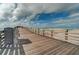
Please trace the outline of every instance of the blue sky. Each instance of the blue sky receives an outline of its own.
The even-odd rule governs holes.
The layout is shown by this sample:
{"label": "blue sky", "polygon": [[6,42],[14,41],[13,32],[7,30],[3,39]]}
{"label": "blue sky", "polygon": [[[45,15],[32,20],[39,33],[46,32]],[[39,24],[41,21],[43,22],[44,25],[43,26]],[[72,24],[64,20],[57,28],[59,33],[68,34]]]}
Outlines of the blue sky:
{"label": "blue sky", "polygon": [[19,26],[22,25],[20,26],[31,27],[37,27],[41,28],[42,26],[42,28],[46,27],[59,28],[79,28],[79,25],[78,27],[79,23],[79,4],[77,3],[35,3],[37,4],[31,3],[24,3],[26,4],[22,3],[18,3],[14,4],[16,3],[10,4],[12,3],[8,4],[7,3],[5,4],[0,4],[0,28],[11,27]]}
{"label": "blue sky", "polygon": [[[71,7],[69,10],[64,9],[63,11],[57,11],[49,13],[43,13],[36,15],[37,16],[33,19],[32,23],[33,21],[33,24],[36,24],[34,26],[41,27],[47,27],[51,28],[49,27],[56,28],[67,28],[74,29],[79,28],[79,4],[75,4],[74,7],[72,3],[72,7],[71,5],[72,9]],[[43,25],[44,25],[45,26],[43,26]]]}
{"label": "blue sky", "polygon": [[[32,22],[34,22],[34,24],[38,24],[39,22],[39,25],[47,24],[49,24],[45,26],[49,27],[53,27],[52,25],[54,24],[52,22],[56,21],[60,19],[64,19],[65,21],[65,17],[66,19],[69,15],[69,13],[65,11],[61,11],[63,12],[59,12],[47,13],[42,13],[35,16]],[[37,20],[37,18],[38,18],[38,19]],[[49,26],[49,25],[50,25],[51,26]],[[43,27],[43,26],[42,25],[42,27]]]}

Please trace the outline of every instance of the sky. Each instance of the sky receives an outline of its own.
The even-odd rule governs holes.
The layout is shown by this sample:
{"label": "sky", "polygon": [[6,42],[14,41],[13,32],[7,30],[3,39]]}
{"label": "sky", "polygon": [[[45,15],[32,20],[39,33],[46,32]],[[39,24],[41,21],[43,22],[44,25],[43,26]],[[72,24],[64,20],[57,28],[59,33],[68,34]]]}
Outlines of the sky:
{"label": "sky", "polygon": [[77,3],[8,3],[10,4],[6,3],[0,3],[0,28],[13,27],[18,26],[33,27],[44,28],[46,27],[51,28],[49,27],[54,28],[76,28],[74,29],[79,28],[79,4]]}

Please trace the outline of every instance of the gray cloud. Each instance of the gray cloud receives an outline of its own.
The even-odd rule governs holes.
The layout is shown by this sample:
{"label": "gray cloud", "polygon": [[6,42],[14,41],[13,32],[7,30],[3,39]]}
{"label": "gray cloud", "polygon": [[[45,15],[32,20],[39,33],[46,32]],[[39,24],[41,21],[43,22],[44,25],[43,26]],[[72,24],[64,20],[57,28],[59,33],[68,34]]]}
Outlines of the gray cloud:
{"label": "gray cloud", "polygon": [[[60,12],[65,10],[66,11],[70,11],[70,12],[72,16],[76,11],[73,9],[79,6],[79,4],[74,4],[60,3],[45,3],[41,4],[43,3],[37,3],[39,4],[35,3],[36,4],[30,3],[21,3],[23,4],[19,3],[21,4],[0,4],[0,23],[2,23],[0,26],[0,28],[2,28],[10,26],[11,27],[12,26],[13,27],[18,25],[22,25],[21,24],[25,26],[30,26],[30,23],[29,23],[33,17],[34,18],[37,14],[44,13],[58,12]],[[74,10],[75,12],[71,11]]]}

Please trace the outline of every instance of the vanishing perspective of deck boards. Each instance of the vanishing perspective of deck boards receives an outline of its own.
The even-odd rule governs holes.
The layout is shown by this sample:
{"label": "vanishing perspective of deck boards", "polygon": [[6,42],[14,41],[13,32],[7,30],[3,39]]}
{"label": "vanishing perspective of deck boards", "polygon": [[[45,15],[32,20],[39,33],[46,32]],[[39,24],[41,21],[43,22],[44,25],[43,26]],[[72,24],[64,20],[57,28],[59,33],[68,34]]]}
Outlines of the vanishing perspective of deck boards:
{"label": "vanishing perspective of deck boards", "polygon": [[62,41],[50,38],[41,36],[36,34],[34,34],[26,29],[24,28],[18,28],[20,36],[17,38],[21,39],[25,39],[25,40],[29,39],[32,43],[27,44],[23,44],[24,51],[26,55],[70,55],[74,54],[75,55],[79,54],[79,46],[69,43]]}

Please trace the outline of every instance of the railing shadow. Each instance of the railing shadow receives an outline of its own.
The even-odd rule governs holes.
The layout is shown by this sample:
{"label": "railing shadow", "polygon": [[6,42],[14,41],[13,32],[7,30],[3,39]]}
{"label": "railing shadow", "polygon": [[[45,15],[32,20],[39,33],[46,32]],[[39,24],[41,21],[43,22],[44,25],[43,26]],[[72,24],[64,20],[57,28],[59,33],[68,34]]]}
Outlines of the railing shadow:
{"label": "railing shadow", "polygon": [[25,53],[24,49],[22,45],[27,44],[33,43],[28,39],[18,39],[19,44],[20,48],[21,55],[25,55]]}
{"label": "railing shadow", "polygon": [[[18,44],[17,45],[11,44],[5,44],[5,43],[0,45],[0,55],[25,55],[25,52],[23,48],[23,44],[27,44],[32,43],[29,39],[16,39],[18,40]],[[2,43],[4,42],[3,40]]]}

